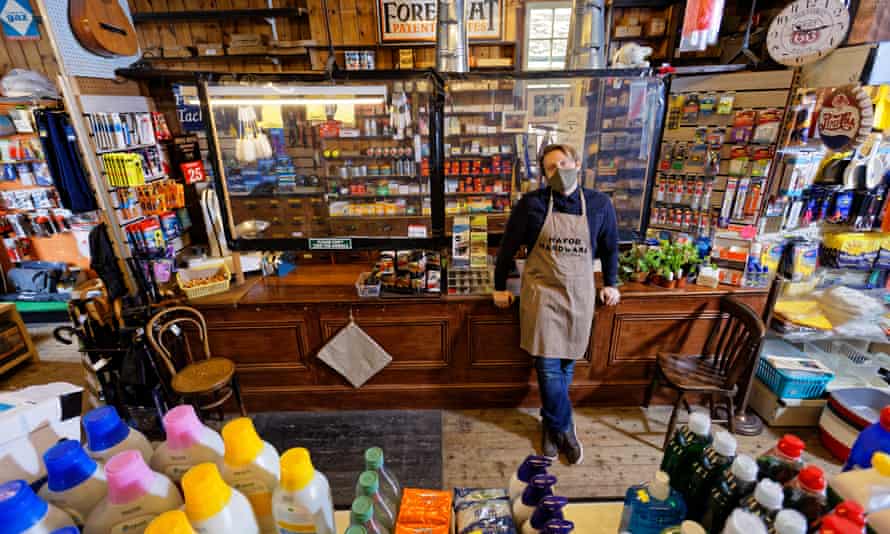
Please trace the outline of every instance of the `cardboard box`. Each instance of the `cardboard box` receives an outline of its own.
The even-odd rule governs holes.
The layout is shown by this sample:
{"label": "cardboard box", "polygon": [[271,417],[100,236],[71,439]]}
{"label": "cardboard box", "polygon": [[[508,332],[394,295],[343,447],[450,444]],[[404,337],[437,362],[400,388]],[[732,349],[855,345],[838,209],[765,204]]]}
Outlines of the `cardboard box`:
{"label": "cardboard box", "polygon": [[269,52],[268,47],[263,45],[257,45],[255,46],[230,46],[226,49],[227,55],[243,55],[264,54]]}
{"label": "cardboard box", "polygon": [[16,391],[0,393],[0,427],[4,428],[0,440],[0,476],[2,480],[23,479],[30,483],[43,478],[46,474],[42,456],[45,451],[62,439],[81,440],[80,423],[83,389],[71,384],[59,382],[38,386],[33,386]]}
{"label": "cardboard box", "polygon": [[193,56],[192,52],[186,47],[182,47],[175,46],[171,47],[163,47],[163,58],[188,58]]}
{"label": "cardboard box", "polygon": [[225,51],[222,43],[203,43],[196,45],[196,51],[198,56],[218,56],[225,55]]}
{"label": "cardboard box", "polygon": [[264,44],[263,36],[259,34],[249,33],[234,33],[225,35],[225,44],[231,47],[259,46]]}
{"label": "cardboard box", "polygon": [[640,37],[642,34],[642,26],[636,25],[629,25],[627,26],[616,26],[614,34],[615,38],[621,38]]}
{"label": "cardboard box", "polygon": [[509,67],[513,65],[513,58],[476,58],[476,66],[481,68],[502,67]]}
{"label": "cardboard box", "polygon": [[759,379],[755,377],[749,400],[749,406],[771,426],[813,427],[818,426],[820,415],[828,400],[822,399],[781,399]]}

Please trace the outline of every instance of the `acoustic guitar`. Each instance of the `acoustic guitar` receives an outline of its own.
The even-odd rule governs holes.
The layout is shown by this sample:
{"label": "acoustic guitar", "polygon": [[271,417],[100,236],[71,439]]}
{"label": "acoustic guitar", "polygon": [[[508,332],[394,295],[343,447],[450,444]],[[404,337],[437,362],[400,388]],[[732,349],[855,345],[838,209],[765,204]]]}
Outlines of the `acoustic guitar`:
{"label": "acoustic guitar", "polygon": [[122,7],[118,0],[69,0],[69,18],[70,26],[74,35],[83,47],[93,53],[104,57],[125,56],[131,56],[137,53],[138,47],[136,32],[131,21]]}

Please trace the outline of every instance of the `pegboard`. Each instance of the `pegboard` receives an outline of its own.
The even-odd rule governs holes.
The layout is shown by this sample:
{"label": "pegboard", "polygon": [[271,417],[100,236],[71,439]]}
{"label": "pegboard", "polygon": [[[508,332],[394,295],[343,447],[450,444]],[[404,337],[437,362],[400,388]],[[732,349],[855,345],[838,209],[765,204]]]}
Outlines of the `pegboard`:
{"label": "pegboard", "polygon": [[[69,20],[69,0],[44,0],[46,15],[49,19],[49,23],[44,26],[54,33],[63,65],[69,76],[78,76],[98,78],[114,78],[116,69],[127,67],[136,61],[141,57],[141,50],[135,56],[107,58],[91,53],[81,46],[71,30]],[[129,18],[130,11],[126,1],[114,0],[120,3]]]}

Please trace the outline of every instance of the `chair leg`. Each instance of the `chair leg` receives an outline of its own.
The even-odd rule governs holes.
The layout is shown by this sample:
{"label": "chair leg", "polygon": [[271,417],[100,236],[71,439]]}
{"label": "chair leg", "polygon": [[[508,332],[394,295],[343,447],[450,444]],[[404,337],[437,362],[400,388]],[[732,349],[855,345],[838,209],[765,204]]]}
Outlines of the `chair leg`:
{"label": "chair leg", "polygon": [[681,405],[685,400],[685,393],[682,391],[678,391],[678,397],[673,408],[668,425],[663,447],[665,451],[669,443],[675,428],[678,411]]}
{"label": "chair leg", "polygon": [[733,395],[727,395],[728,407],[728,426],[731,433],[735,435],[735,411],[734,400]]}
{"label": "chair leg", "polygon": [[242,416],[247,418],[248,414],[242,398],[239,381],[236,373],[232,378],[232,382],[231,382],[234,395],[240,411],[241,415]]}
{"label": "chair leg", "polygon": [[691,408],[688,402],[685,398],[685,396],[684,395],[683,402],[684,408],[686,409],[687,413],[687,415],[690,415],[692,412]]}
{"label": "chair leg", "polygon": [[715,403],[714,394],[710,394],[709,397],[709,414],[712,420],[715,419],[716,414],[715,407]]}
{"label": "chair leg", "polygon": [[648,409],[650,405],[655,390],[658,386],[659,377],[660,371],[656,368],[653,375],[652,379],[646,389],[642,406]]}

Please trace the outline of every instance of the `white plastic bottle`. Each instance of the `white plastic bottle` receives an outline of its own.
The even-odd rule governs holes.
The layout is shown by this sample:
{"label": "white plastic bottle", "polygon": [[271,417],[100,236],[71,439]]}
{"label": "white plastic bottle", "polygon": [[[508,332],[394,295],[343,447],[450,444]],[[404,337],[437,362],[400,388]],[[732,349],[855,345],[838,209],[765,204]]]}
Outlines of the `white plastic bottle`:
{"label": "white plastic bottle", "polygon": [[763,520],[754,514],[737,507],[730,515],[725,524],[722,534],[768,534],[768,530]]}
{"label": "white plastic bottle", "polygon": [[152,469],[167,476],[176,483],[180,482],[184,473],[194,466],[202,463],[211,462],[221,468],[224,451],[224,444],[220,435],[202,423],[191,405],[180,405],[167,412],[162,419],[167,438],[154,452],[151,462]]}
{"label": "white plastic bottle", "polygon": [[83,530],[83,534],[142,534],[152,520],[163,512],[179,508],[184,504],[177,488],[169,478],[150,469],[139,452],[132,450],[122,452],[110,459],[105,468],[108,485],[108,496],[89,514]]}
{"label": "white plastic bottle", "polygon": [[46,467],[48,480],[40,492],[40,496],[50,503],[60,508],[70,515],[77,525],[83,525],[88,515],[107,495],[107,483],[104,471],[97,462],[88,456],[78,441],[66,439],[58,443],[46,451],[43,456]]}
{"label": "white plastic bottle", "polygon": [[537,475],[533,477],[521,496],[513,502],[513,517],[515,525],[522,525],[529,519],[541,500],[545,497],[552,495],[552,488],[556,483],[556,477],[548,474],[546,475]]}
{"label": "white plastic bottle", "polygon": [[143,534],[196,534],[189,521],[185,513],[181,510],[174,510],[162,513],[150,523]]}
{"label": "white plastic bottle", "polygon": [[521,464],[511,477],[509,484],[509,496],[511,503],[521,495],[533,476],[541,474],[547,474],[547,469],[552,465],[552,460],[543,456],[529,455]]}
{"label": "white plastic bottle", "polygon": [[314,469],[309,452],[304,448],[293,448],[283,453],[280,463],[281,481],[273,496],[273,513],[278,534],[296,534],[313,532],[317,534],[335,534],[336,530],[331,490],[328,480],[324,474]]}
{"label": "white plastic bottle", "polygon": [[559,520],[564,519],[563,512],[563,508],[568,504],[568,499],[560,496],[547,496],[541,499],[541,500],[529,519],[522,526],[522,534],[537,534],[544,531],[547,524],[552,520]]}
{"label": "white plastic bottle", "polygon": [[136,450],[140,452],[146,464],[150,463],[153,450],[151,444],[147,438],[140,432],[127,426],[121,419],[114,407],[110,406],[104,406],[93,410],[83,416],[83,425],[87,440],[87,452],[93,458],[104,463],[120,452],[128,450]]}
{"label": "white plastic bottle", "polygon": [[274,518],[272,512],[272,494],[278,483],[280,476],[279,456],[275,448],[259,437],[251,420],[245,416],[228,422],[222,430],[222,435],[225,446],[224,462],[222,476],[225,482],[245,495],[251,504],[261,531],[266,534],[276,533]]}
{"label": "white plastic bottle", "polygon": [[243,494],[227,485],[222,479],[216,464],[208,462],[193,467],[182,477],[182,486],[185,498],[185,511],[191,525],[198,534],[259,534],[259,527],[249,501]]}
{"label": "white plastic bottle", "polygon": [[48,534],[58,529],[70,526],[75,526],[73,519],[60,509],[48,503],[35,494],[28,484],[22,480],[14,480],[3,483],[0,488],[0,531],[21,534]]}

